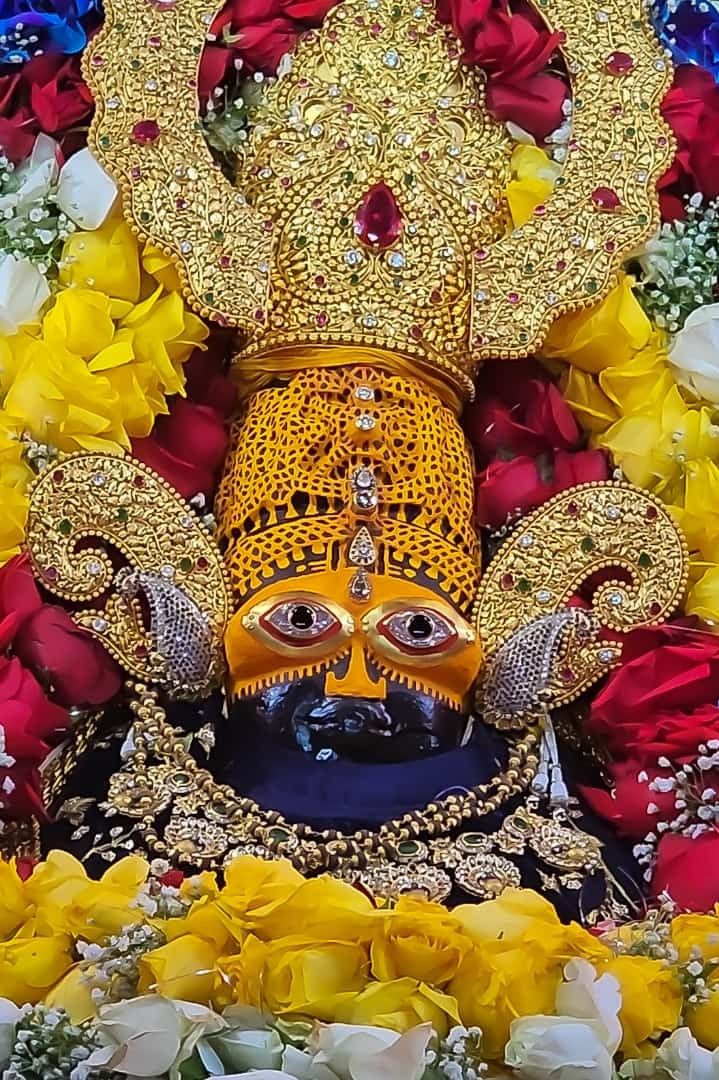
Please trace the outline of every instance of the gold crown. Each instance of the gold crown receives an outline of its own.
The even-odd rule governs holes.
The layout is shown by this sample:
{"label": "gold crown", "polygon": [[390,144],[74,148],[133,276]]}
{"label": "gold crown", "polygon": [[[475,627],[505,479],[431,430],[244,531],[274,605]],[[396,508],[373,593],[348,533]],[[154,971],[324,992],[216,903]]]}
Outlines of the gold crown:
{"label": "gold crown", "polygon": [[299,372],[285,385],[264,390],[249,399],[238,422],[217,501],[218,536],[236,595],[244,598],[290,569],[294,575],[355,566],[361,584],[365,567],[395,577],[431,579],[462,611],[468,611],[478,590],[481,554],[472,524],[473,474],[471,455],[452,411],[418,379],[387,373],[375,367],[342,366],[337,368]]}
{"label": "gold crown", "polygon": [[[242,327],[244,356],[260,357],[301,344],[374,346],[395,351],[467,396],[475,366],[486,355],[520,356],[533,351],[557,314],[598,300],[612,285],[622,261],[655,227],[658,217],[655,182],[671,160],[672,144],[658,110],[670,74],[639,0],[607,0],[598,11],[594,0],[541,0],[541,14],[551,28],[564,30],[563,54],[573,84],[573,132],[562,174],[545,206],[522,228],[507,232],[502,193],[509,175],[511,141],[483,107],[483,75],[464,66],[450,32],[436,22],[430,0],[346,0],[328,15],[321,30],[302,37],[289,67],[267,90],[265,103],[254,118],[233,188],[214,163],[197,125],[196,68],[211,15],[204,0],[149,5],[145,0],[108,0],[105,25],[86,53],[85,70],[98,105],[91,140],[100,159],[120,181],[127,211],[137,229],[177,258],[190,297],[202,313]],[[607,61],[618,47],[632,54],[633,68],[618,76]],[[614,191],[618,205],[611,213],[597,191]]]}

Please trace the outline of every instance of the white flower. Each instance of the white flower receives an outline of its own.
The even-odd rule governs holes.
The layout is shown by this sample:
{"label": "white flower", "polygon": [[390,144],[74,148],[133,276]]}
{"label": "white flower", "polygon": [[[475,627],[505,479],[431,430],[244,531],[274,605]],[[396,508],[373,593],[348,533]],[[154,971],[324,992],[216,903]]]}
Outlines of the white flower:
{"label": "white flower", "polygon": [[565,982],[558,987],[556,995],[556,1008],[558,1014],[591,1021],[601,1027],[601,1037],[608,1051],[613,1056],[622,1040],[622,1029],[618,1016],[621,1005],[621,995],[618,982],[614,976],[605,974],[598,978],[592,963],[582,959],[573,959],[566,964],[564,971]]}
{"label": "white flower", "polygon": [[51,294],[47,281],[34,264],[27,259],[9,253],[0,263],[0,335],[10,335],[16,333],[20,327],[37,322],[42,308]]}
{"label": "white flower", "polygon": [[565,982],[558,987],[556,998],[557,1016],[529,1016],[513,1021],[510,1030],[510,1040],[505,1050],[505,1062],[527,1080],[611,1080],[613,1073],[612,1059],[621,1041],[622,1031],[618,1018],[621,1001],[618,982],[613,976],[606,974],[598,978],[592,965],[583,959],[573,959],[564,969]]}
{"label": "white flower", "polygon": [[59,147],[55,140],[41,133],[36,139],[31,155],[17,169],[15,175],[15,190],[0,196],[0,215],[9,209],[17,218],[30,213],[31,209],[39,203],[43,203],[49,194],[58,175],[57,154]]}
{"label": "white flower", "polygon": [[528,1016],[513,1021],[510,1028],[510,1039],[505,1049],[505,1063],[510,1066],[525,1080],[611,1080],[613,1073],[612,1058],[603,1041],[597,1023],[564,1016]]}
{"label": "white flower", "polygon": [[179,1080],[179,1066],[191,1056],[199,1039],[204,1036],[217,1033],[225,1027],[225,1020],[204,1006],[182,1001],[172,1001],[159,995],[147,995],[103,1006],[99,1011],[96,1029],[101,1046],[93,1052],[84,1064],[90,1069],[105,1069],[134,1077],[148,1078],[169,1074],[170,1080]]}
{"label": "white flower", "polygon": [[[223,1075],[226,1068],[242,1071],[253,1069],[276,1069],[282,1062],[284,1045],[277,1031],[273,1029],[258,1029],[238,1029],[226,1031],[202,1043],[198,1048],[203,1065],[213,1075]],[[222,1067],[215,1072],[218,1062]]]}
{"label": "white flower", "polygon": [[11,1055],[15,1041],[15,1032],[17,1023],[22,1014],[22,1010],[8,999],[0,998],[0,1070],[4,1069],[7,1065]]}
{"label": "white flower", "polygon": [[710,304],[698,308],[689,315],[682,328],[677,335],[669,355],[669,360],[673,366],[676,380],[700,397],[715,403],[719,402],[719,304]]}
{"label": "white flower", "polygon": [[72,221],[83,229],[92,230],[100,227],[110,211],[117,196],[117,189],[113,180],[98,163],[87,147],[70,156],[60,173],[57,195],[57,204]]}
{"label": "white flower", "polygon": [[716,1080],[719,1075],[719,1049],[712,1052],[700,1046],[688,1028],[684,1027],[677,1030],[663,1042],[657,1054],[656,1062],[672,1080]]}
{"label": "white flower", "polygon": [[335,1023],[317,1025],[308,1039],[308,1048],[313,1054],[313,1065],[326,1065],[342,1080],[420,1080],[425,1071],[425,1052],[434,1032],[429,1022],[413,1028],[401,1035],[383,1028]]}

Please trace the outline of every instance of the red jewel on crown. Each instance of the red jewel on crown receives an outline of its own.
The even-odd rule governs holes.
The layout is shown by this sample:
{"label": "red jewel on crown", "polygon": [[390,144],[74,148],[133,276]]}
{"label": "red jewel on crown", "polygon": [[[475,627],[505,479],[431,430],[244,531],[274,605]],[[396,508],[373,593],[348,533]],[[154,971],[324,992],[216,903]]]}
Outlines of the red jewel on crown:
{"label": "red jewel on crown", "polygon": [[356,213],[354,226],[356,235],[365,245],[382,249],[390,247],[399,237],[402,230],[402,215],[392,190],[382,181],[370,187]]}

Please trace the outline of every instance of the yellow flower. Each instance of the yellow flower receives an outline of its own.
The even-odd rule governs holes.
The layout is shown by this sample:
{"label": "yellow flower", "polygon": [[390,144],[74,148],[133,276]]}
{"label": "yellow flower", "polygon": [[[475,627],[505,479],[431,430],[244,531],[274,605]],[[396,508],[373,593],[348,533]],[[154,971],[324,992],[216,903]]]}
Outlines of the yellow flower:
{"label": "yellow flower", "polygon": [[29,900],[35,904],[38,920],[55,932],[67,932],[94,942],[110,934],[118,934],[124,927],[143,920],[142,912],[134,904],[140,889],[147,877],[149,867],[145,860],[136,856],[128,856],[110,867],[98,882],[89,879],[82,864],[68,853],[54,849],[44,862],[38,865],[24,886]]}
{"label": "yellow flower", "polygon": [[92,990],[91,983],[84,965],[76,963],[50,991],[45,998],[45,1004],[50,1008],[65,1009],[72,1024],[80,1024],[96,1015],[96,1009],[92,997]]}
{"label": "yellow flower", "polygon": [[140,977],[138,988],[140,993],[157,993],[166,997],[206,1004],[211,1000],[216,980],[216,966],[218,951],[213,942],[188,932],[143,955],[139,963]]}
{"label": "yellow flower", "polygon": [[453,912],[477,946],[464,959],[448,989],[457,999],[463,1024],[481,1026],[488,1055],[500,1058],[509,1035],[510,1023],[518,1016],[553,1013],[556,990],[561,981],[564,964],[572,957],[582,957],[596,964],[612,956],[610,949],[576,924],[562,925],[551,902],[531,890],[508,889],[499,898],[479,904],[461,906]]}
{"label": "yellow flower", "polygon": [[647,346],[639,351],[620,365],[612,364],[599,373],[598,380],[601,389],[616,407],[618,413],[626,415],[636,411],[645,412],[657,409],[668,392],[674,388],[675,383],[666,360],[666,354],[662,340],[653,338]]}
{"label": "yellow flower", "polygon": [[242,936],[242,931],[252,929],[258,921],[266,917],[293,894],[306,879],[286,860],[267,861],[250,855],[243,855],[231,862],[225,869],[225,884],[218,897],[218,909],[227,917],[229,927],[239,940]]}
{"label": "yellow flower", "polygon": [[28,510],[27,489],[33,477],[33,473],[23,456],[23,445],[21,441],[22,425],[0,408],[0,503],[3,512],[0,522],[0,566],[19,552],[24,536]]}
{"label": "yellow flower", "polygon": [[623,1030],[622,1051],[626,1057],[641,1057],[649,1048],[648,1041],[673,1031],[679,1025],[683,1001],[682,991],[675,974],[660,961],[637,955],[621,955],[612,958],[602,969],[613,975],[619,982],[622,1000],[619,1018]]}
{"label": "yellow flower", "polygon": [[561,171],[560,166],[551,160],[544,151],[534,145],[519,145],[514,150],[511,161],[512,178],[508,184],[505,193],[514,226],[519,227],[530,219],[536,207],[545,202],[553,191],[555,182]]}
{"label": "yellow flower", "polygon": [[459,1022],[459,1013],[456,1001],[451,995],[410,978],[401,978],[387,982],[370,982],[359,994],[341,1002],[337,1009],[335,1019],[343,1023],[384,1027],[402,1033],[422,1023],[429,1022],[441,1038],[445,1037],[449,1029]]}
{"label": "yellow flower", "polygon": [[139,245],[128,224],[122,219],[110,218],[98,229],[91,232],[77,232],[70,237],[64,247],[60,280],[62,284],[95,289],[109,296],[136,303],[140,296],[141,277]]}
{"label": "yellow flower", "polygon": [[710,993],[708,1000],[700,1004],[689,1006],[686,1011],[685,1020],[692,1033],[700,1044],[710,1051],[719,1048],[719,986]]}
{"label": "yellow flower", "polygon": [[37,934],[37,924],[32,920],[19,929],[13,938],[0,944],[0,985],[3,995],[17,1004],[34,1004],[43,1000],[47,992],[65,973],[72,965],[72,940],[67,934],[41,936]]}
{"label": "yellow flower", "polygon": [[553,324],[541,349],[542,355],[548,358],[562,359],[588,372],[598,372],[609,366],[623,366],[633,354],[648,343],[652,330],[650,322],[633,294],[633,278],[623,275],[618,284],[600,304],[565,315]]}
{"label": "yellow flower", "polygon": [[24,889],[24,885],[17,873],[14,859],[8,862],[0,858],[0,937],[4,938],[14,933],[26,920],[28,916],[28,900]]}
{"label": "yellow flower", "polygon": [[150,275],[169,292],[181,292],[182,284],[173,259],[165,254],[158,248],[148,242],[143,249],[142,258],[142,265],[145,271]]}
{"label": "yellow flower", "polygon": [[[221,958],[218,964],[224,978],[230,981],[232,1000],[266,1010],[277,1016],[303,1014],[326,1021],[335,1019],[339,1004],[355,994],[367,981],[368,959],[366,949],[353,942],[329,939],[319,940],[296,934],[266,943],[250,934],[237,956]],[[220,985],[215,998],[222,1003],[227,1003],[227,987]]]}
{"label": "yellow flower", "polygon": [[719,564],[706,570],[689,592],[684,608],[688,615],[694,615],[713,625],[719,624]]}
{"label": "yellow flower", "polygon": [[679,952],[680,960],[684,961],[690,959],[694,948],[699,949],[703,958],[707,961],[715,960],[719,963],[719,905],[713,914],[686,914],[677,916],[672,920],[671,929],[671,940]]}
{"label": "yellow flower", "polygon": [[253,924],[253,933],[264,939],[275,939],[293,928],[301,928],[304,934],[321,939],[331,937],[340,940],[369,943],[380,915],[367,896],[350,884],[326,875],[315,879],[303,880],[300,886],[283,902],[272,910],[257,915]]}
{"label": "yellow flower", "polygon": [[618,418],[619,414],[615,406],[599,386],[594,376],[570,365],[562,381],[562,394],[584,429],[593,434],[600,434]]}
{"label": "yellow flower", "polygon": [[105,294],[88,289],[75,288],[61,291],[56,297],[55,302],[43,319],[42,328],[43,337],[51,349],[60,349],[85,358],[93,357],[104,349],[112,342],[115,332],[115,325],[111,316],[112,303]]}
{"label": "yellow flower", "polygon": [[370,955],[373,975],[379,980],[391,980],[408,977],[437,986],[445,985],[456,973],[460,963],[472,946],[470,938],[462,932],[461,924],[441,905],[402,896],[393,910],[385,912],[372,940]]}

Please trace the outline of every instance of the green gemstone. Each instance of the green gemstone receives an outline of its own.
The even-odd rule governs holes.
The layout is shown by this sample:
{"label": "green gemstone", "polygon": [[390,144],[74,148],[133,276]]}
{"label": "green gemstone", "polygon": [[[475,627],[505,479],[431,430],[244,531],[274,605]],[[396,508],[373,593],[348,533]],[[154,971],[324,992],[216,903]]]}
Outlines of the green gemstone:
{"label": "green gemstone", "polygon": [[531,274],[535,272],[536,266],[533,262],[527,262],[524,267],[524,272],[527,274]]}
{"label": "green gemstone", "polygon": [[180,559],[179,566],[180,570],[186,573],[190,571],[192,567],[192,560],[188,557],[184,557]]}
{"label": "green gemstone", "polygon": [[403,855],[412,855],[417,853],[418,849],[418,845],[416,841],[401,841],[398,846],[398,852]]}
{"label": "green gemstone", "polygon": [[129,518],[129,513],[128,509],[124,507],[120,507],[117,512],[117,519],[121,522],[127,522]]}
{"label": "green gemstone", "polygon": [[650,568],[652,564],[652,560],[650,555],[646,552],[642,552],[639,556],[638,560],[638,564],[642,569],[646,569]]}
{"label": "green gemstone", "polygon": [[647,215],[642,213],[637,215],[637,220],[639,224],[643,225],[647,224],[648,219]]}
{"label": "green gemstone", "polygon": [[583,553],[588,553],[594,550],[595,545],[593,539],[590,537],[586,537],[582,539],[580,546]]}
{"label": "green gemstone", "polygon": [[140,221],[146,222],[150,220],[150,213],[147,211],[140,211],[139,215]]}
{"label": "green gemstone", "polygon": [[274,841],[281,842],[285,842],[290,839],[290,834],[288,830],[277,827],[270,829],[269,838]]}
{"label": "green gemstone", "polygon": [[636,135],[636,130],[634,126],[630,126],[625,129],[625,135],[631,138]]}
{"label": "green gemstone", "polygon": [[346,170],[343,174],[343,177],[346,183],[352,183],[355,178],[354,172],[350,170]]}
{"label": "green gemstone", "polygon": [[391,15],[393,19],[399,19],[402,15],[402,9],[399,5],[395,5],[392,9]]}
{"label": "green gemstone", "polygon": [[208,292],[204,294],[204,298],[207,303],[213,303],[214,301],[214,293],[212,292]]}
{"label": "green gemstone", "polygon": [[531,588],[530,582],[526,578],[522,578],[518,581],[517,588],[519,592],[525,594],[529,592]]}
{"label": "green gemstone", "polygon": [[142,66],[140,61],[136,58],[130,61],[130,66],[132,70],[138,70]]}
{"label": "green gemstone", "polygon": [[580,108],[583,106],[583,100],[578,98],[574,100],[573,106],[575,109]]}
{"label": "green gemstone", "polygon": [[586,282],[586,291],[591,294],[596,292],[598,288],[598,284],[596,280],[591,279]]}
{"label": "green gemstone", "polygon": [[344,216],[340,218],[339,223],[342,228],[347,227],[349,224],[349,218],[345,216]]}
{"label": "green gemstone", "polygon": [[359,275],[355,274],[357,273],[352,273],[349,278],[349,280],[350,284],[354,285],[358,284],[359,280]]}
{"label": "green gemstone", "polygon": [[482,834],[472,833],[466,833],[462,838],[462,842],[469,847],[478,846],[482,845],[486,841],[486,837]]}
{"label": "green gemstone", "polygon": [[99,142],[102,147],[109,147],[111,143],[110,136],[104,135],[100,137]]}
{"label": "green gemstone", "polygon": [[219,228],[216,228],[213,233],[215,241],[221,242],[224,238],[225,235],[223,230]]}
{"label": "green gemstone", "polygon": [[125,28],[125,24],[121,21],[119,21],[114,24],[114,30],[119,33],[124,32]]}
{"label": "green gemstone", "polygon": [[414,185],[415,181],[415,177],[413,173],[405,173],[404,180],[406,186],[410,187]]}
{"label": "green gemstone", "polygon": [[72,528],[72,524],[69,519],[63,518],[59,523],[58,527],[59,531],[62,535],[67,536],[71,534]]}
{"label": "green gemstone", "polygon": [[298,236],[295,241],[296,247],[300,248],[304,248],[307,244],[307,238],[303,236]]}
{"label": "green gemstone", "polygon": [[518,334],[520,342],[525,343],[528,341],[529,337],[528,333],[525,331],[520,331],[519,336]]}

